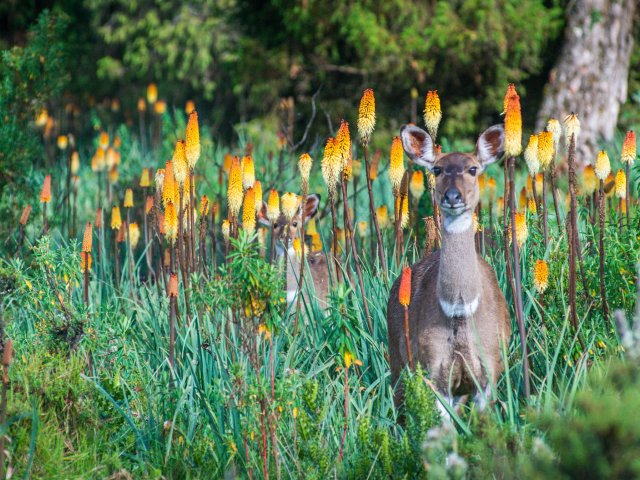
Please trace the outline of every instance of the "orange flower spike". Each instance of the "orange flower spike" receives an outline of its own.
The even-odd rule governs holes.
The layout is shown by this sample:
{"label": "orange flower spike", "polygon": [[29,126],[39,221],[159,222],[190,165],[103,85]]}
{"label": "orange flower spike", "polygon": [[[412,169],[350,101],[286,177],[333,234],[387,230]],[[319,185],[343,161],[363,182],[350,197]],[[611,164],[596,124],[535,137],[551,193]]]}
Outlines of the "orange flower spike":
{"label": "orange flower spike", "polygon": [[178,184],[180,188],[183,188],[188,172],[188,168],[185,145],[183,141],[180,140],[176,142],[174,153],[172,160],[174,177]]}
{"label": "orange flower spike", "polygon": [[505,139],[504,144],[505,154],[509,157],[517,157],[522,151],[522,121],[520,101],[520,98],[516,93],[509,98],[505,116]]}
{"label": "orange flower spike", "polygon": [[534,267],[534,286],[540,294],[544,293],[548,286],[548,277],[549,275],[547,262],[543,260],[537,260]]}
{"label": "orange flower spike", "polygon": [[250,188],[245,192],[243,206],[242,228],[246,231],[249,236],[251,236],[255,233],[256,223],[255,193],[253,188]]}
{"label": "orange flower spike", "polygon": [[[162,181],[162,199],[163,205],[166,209],[167,203],[175,203],[176,197],[178,192],[174,174],[173,164],[170,159],[166,164],[164,171],[164,177]],[[156,181],[158,178],[156,175]]]}
{"label": "orange flower spike", "polygon": [[85,227],[83,238],[82,247],[82,252],[90,253],[92,250],[92,225],[89,221]]}
{"label": "orange flower spike", "polygon": [[119,230],[122,224],[122,222],[120,210],[118,206],[117,205],[112,207],[111,220],[111,229],[114,230]]}
{"label": "orange flower spike", "polygon": [[198,116],[197,111],[192,111],[190,114],[186,129],[186,135],[185,144],[186,156],[190,170],[192,171],[200,157],[201,151],[199,131]]}
{"label": "orange flower spike", "polygon": [[399,295],[398,299],[400,304],[407,308],[409,307],[411,298],[411,287],[412,271],[410,267],[405,267],[402,272],[401,280],[399,290]]}
{"label": "orange flower spike", "polygon": [[43,203],[49,203],[51,200],[51,175],[47,175],[44,180],[42,188],[40,195],[40,202]]}
{"label": "orange flower spike", "polygon": [[517,95],[517,92],[515,88],[515,84],[513,83],[509,83],[503,101],[503,114],[506,114],[507,109],[509,100],[513,95]]}
{"label": "orange flower spike", "polygon": [[173,273],[172,273],[170,277],[169,286],[169,297],[174,297],[174,298],[178,296],[178,278],[177,274]]}
{"label": "orange flower spike", "polygon": [[231,217],[237,218],[239,212],[243,201],[243,187],[242,182],[243,178],[239,157],[233,157],[229,174],[227,197],[228,206]]}
{"label": "orange flower spike", "polygon": [[393,188],[394,192],[398,193],[405,170],[404,161],[404,154],[402,144],[400,137],[396,136],[393,140],[391,148],[390,159],[389,177]]}
{"label": "orange flower spike", "polygon": [[27,204],[24,208],[21,215],[20,219],[20,223],[23,227],[27,224],[31,211],[32,208],[30,204]]}
{"label": "orange flower spike", "polygon": [[623,143],[621,157],[621,161],[630,165],[633,164],[637,155],[637,151],[636,136],[634,130],[629,130],[626,134],[625,139]]}
{"label": "orange flower spike", "polygon": [[253,159],[251,156],[244,156],[241,161],[242,177],[242,186],[244,190],[251,188],[255,182],[255,167]]}
{"label": "orange flower spike", "polygon": [[276,222],[280,215],[280,200],[278,192],[274,189],[272,189],[269,194],[267,206],[267,210],[266,214],[267,218],[272,224]]}
{"label": "orange flower spike", "polygon": [[156,83],[152,83],[148,85],[147,90],[147,103],[152,104],[156,103],[158,96],[158,92]]}
{"label": "orange flower spike", "polygon": [[253,186],[255,200],[255,210],[257,216],[260,212],[262,208],[263,204],[263,197],[262,186],[261,182],[256,180],[256,181]]}
{"label": "orange flower spike", "polygon": [[338,146],[339,153],[341,160],[342,169],[344,169],[352,156],[351,141],[349,129],[349,124],[345,120],[341,120],[340,126],[336,136],[336,139]]}

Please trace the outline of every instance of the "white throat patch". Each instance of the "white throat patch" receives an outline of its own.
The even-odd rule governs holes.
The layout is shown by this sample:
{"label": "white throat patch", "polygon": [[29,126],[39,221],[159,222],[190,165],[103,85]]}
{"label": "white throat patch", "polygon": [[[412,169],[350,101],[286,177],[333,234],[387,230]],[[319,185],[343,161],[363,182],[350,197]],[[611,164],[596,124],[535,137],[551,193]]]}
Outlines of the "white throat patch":
{"label": "white throat patch", "polygon": [[444,217],[444,222],[443,220],[444,228],[447,233],[456,234],[462,233],[468,231],[472,227],[473,223],[473,216],[471,211],[467,211],[458,216],[452,217]]}
{"label": "white throat patch", "polygon": [[452,303],[447,301],[440,298],[438,300],[443,312],[446,316],[450,318],[463,317],[469,317],[475,314],[479,305],[479,294],[471,302],[465,303]]}

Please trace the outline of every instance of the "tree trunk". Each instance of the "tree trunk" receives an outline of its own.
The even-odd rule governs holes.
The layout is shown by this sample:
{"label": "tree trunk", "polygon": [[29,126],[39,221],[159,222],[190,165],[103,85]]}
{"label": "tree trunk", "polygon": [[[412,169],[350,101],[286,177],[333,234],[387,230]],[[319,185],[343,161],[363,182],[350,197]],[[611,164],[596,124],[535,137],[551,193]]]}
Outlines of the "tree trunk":
{"label": "tree trunk", "polygon": [[627,87],[633,40],[633,24],[638,0],[576,0],[570,9],[562,50],[555,66],[550,73],[541,108],[538,114],[537,129],[542,130],[551,116],[562,121],[567,114],[574,112],[578,114],[581,125],[581,132],[577,147],[577,163],[595,162],[599,141],[613,139],[620,107],[627,99]]}

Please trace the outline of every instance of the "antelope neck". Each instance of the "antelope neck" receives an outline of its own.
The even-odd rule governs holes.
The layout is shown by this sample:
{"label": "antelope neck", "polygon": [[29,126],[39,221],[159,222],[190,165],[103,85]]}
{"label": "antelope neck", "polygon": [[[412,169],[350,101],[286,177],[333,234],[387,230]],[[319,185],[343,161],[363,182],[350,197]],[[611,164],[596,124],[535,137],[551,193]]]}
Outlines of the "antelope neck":
{"label": "antelope neck", "polygon": [[436,292],[441,307],[445,315],[452,318],[457,317],[467,317],[474,314],[479,304],[481,289],[480,268],[475,248],[473,221],[473,214],[471,209],[457,216],[443,216],[442,246],[440,254],[439,269]]}

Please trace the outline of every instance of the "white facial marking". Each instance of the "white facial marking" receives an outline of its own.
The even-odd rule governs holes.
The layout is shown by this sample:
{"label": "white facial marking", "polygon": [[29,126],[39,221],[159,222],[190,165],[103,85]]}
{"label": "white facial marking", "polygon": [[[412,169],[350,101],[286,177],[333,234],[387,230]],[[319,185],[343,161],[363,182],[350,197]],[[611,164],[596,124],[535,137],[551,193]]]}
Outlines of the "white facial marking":
{"label": "white facial marking", "polygon": [[462,233],[468,231],[472,227],[473,223],[473,217],[471,211],[467,211],[457,216],[449,217],[451,216],[444,216],[444,228],[447,233],[456,234]]}
{"label": "white facial marking", "polygon": [[450,318],[461,317],[469,317],[473,315],[476,311],[479,305],[479,294],[475,299],[470,302],[466,303],[452,303],[447,301],[440,298],[438,299],[443,312],[446,316]]}

